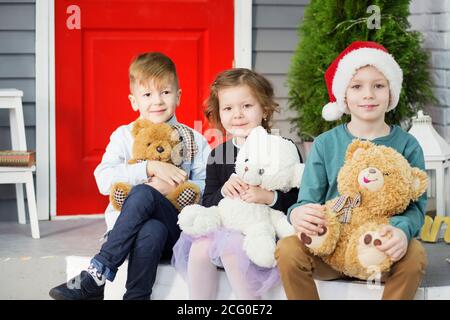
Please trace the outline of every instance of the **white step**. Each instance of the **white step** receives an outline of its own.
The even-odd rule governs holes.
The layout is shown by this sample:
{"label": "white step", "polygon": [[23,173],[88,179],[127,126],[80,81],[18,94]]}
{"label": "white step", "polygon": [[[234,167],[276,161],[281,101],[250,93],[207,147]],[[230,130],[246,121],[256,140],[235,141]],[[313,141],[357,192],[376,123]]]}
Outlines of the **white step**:
{"label": "white step", "polygon": [[[315,280],[321,299],[326,300],[377,300],[381,299],[384,286],[371,286],[364,282],[334,281],[323,281]],[[159,266],[152,295],[152,299],[159,300],[184,300],[189,298],[187,284],[171,265],[165,264]],[[125,292],[126,275],[127,261],[119,269],[114,282],[107,281],[105,289],[105,300],[121,300]],[[90,262],[91,257],[70,256],[66,257],[67,267],[67,280],[79,274],[81,270],[86,269]],[[225,272],[221,272],[217,298],[223,300],[236,299],[235,295],[231,291]],[[272,289],[262,298],[268,300],[286,300],[286,295],[281,285]],[[433,299],[450,299],[450,292],[446,293],[438,287],[432,293]],[[415,296],[416,300],[425,300],[425,289],[420,287]]]}
{"label": "white step", "polygon": [[[43,299],[50,299],[48,293],[51,288],[73,277],[88,266],[91,258],[87,256],[21,256],[17,257],[0,257],[0,300]],[[370,289],[365,282],[332,281],[316,281],[321,299],[333,300],[344,299],[361,300],[375,300],[380,299],[383,289]],[[186,284],[179,274],[170,265],[164,264],[159,267],[152,298],[164,300],[173,299],[173,300],[188,299],[188,290]],[[121,266],[114,282],[107,282],[105,295],[107,300],[121,300],[125,291],[127,261]],[[419,288],[415,298],[419,300],[450,300],[450,286]],[[235,299],[224,272],[222,272],[220,278],[218,298],[224,300]],[[287,299],[283,289],[280,285],[268,292],[263,298],[270,300],[282,300]]]}

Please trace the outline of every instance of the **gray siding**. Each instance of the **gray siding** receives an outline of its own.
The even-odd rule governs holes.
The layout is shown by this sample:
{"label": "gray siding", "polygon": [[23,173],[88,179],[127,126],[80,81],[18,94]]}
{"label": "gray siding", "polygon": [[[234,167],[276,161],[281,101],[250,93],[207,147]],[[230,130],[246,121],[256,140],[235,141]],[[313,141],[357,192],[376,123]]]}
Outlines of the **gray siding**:
{"label": "gray siding", "polygon": [[260,73],[269,79],[274,86],[276,94],[276,99],[280,106],[280,113],[275,115],[274,120],[274,129],[279,129],[281,135],[288,137],[298,144],[300,141],[293,124],[289,121],[295,117],[296,113],[288,109],[287,104],[288,97],[287,76],[291,59],[298,41],[297,32],[297,28],[303,17],[305,7],[309,2],[309,0],[253,0],[253,66],[254,70]]}
{"label": "gray siding", "polygon": [[[16,88],[24,91],[23,103],[26,132],[27,146],[29,150],[35,150],[35,32],[35,0],[18,0],[10,1],[0,0],[0,88]],[[0,221],[11,220],[17,220],[17,210],[15,198],[15,189],[13,185],[0,184]],[[7,110],[0,110],[0,149],[11,149],[9,122],[9,115]]]}

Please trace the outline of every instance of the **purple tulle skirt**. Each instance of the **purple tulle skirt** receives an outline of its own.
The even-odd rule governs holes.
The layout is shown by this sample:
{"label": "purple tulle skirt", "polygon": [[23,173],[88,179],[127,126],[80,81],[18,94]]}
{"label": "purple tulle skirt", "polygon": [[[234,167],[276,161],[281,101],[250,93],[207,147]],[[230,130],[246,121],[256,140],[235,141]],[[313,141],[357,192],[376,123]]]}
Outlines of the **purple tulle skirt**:
{"label": "purple tulle skirt", "polygon": [[192,243],[200,239],[210,238],[213,241],[209,249],[209,255],[212,263],[223,268],[220,258],[222,255],[233,254],[237,256],[239,268],[247,280],[248,289],[256,296],[260,296],[274,286],[280,283],[279,273],[277,267],[269,268],[260,267],[251,262],[242,248],[243,240],[243,235],[238,231],[224,229],[220,229],[207,235],[199,237],[193,237],[182,232],[179,239],[173,249],[172,264],[185,280],[187,280],[187,270],[189,254]]}

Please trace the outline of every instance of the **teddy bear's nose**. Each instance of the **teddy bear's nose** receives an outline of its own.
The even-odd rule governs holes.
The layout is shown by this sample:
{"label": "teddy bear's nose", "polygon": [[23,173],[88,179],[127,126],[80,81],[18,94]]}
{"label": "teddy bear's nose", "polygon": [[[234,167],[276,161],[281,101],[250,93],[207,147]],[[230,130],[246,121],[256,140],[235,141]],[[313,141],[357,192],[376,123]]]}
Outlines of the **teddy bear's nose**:
{"label": "teddy bear's nose", "polygon": [[250,169],[247,167],[245,167],[244,170],[246,172]]}
{"label": "teddy bear's nose", "polygon": [[164,152],[164,148],[160,146],[159,146],[155,149],[160,153]]}
{"label": "teddy bear's nose", "polygon": [[371,169],[370,168],[369,173],[374,174],[376,173],[376,170],[375,169]]}

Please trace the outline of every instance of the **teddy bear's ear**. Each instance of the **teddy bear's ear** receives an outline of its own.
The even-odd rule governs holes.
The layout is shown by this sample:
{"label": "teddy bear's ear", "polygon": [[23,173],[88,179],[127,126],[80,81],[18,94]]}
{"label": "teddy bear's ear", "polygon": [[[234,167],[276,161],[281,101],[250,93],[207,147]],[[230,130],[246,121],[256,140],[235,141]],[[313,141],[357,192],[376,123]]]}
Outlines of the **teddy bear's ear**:
{"label": "teddy bear's ear", "polygon": [[140,130],[144,128],[148,127],[153,124],[149,120],[143,119],[138,119],[134,122],[131,133],[133,137],[136,137]]}
{"label": "teddy bear's ear", "polygon": [[346,153],[345,160],[350,160],[354,158],[363,151],[375,146],[374,144],[368,141],[364,141],[356,139],[348,146]]}
{"label": "teddy bear's ear", "polygon": [[183,159],[184,153],[183,144],[181,143],[179,143],[173,147],[171,153],[171,160],[174,165],[179,166],[182,164],[184,157]]}
{"label": "teddy bear's ear", "polygon": [[268,135],[267,131],[261,126],[257,126],[251,130],[246,140],[248,139],[253,140],[258,139],[255,141],[258,141],[267,137]]}
{"label": "teddy bear's ear", "polygon": [[415,201],[426,191],[428,183],[428,177],[426,173],[426,172],[417,168],[412,168],[412,172],[413,178],[411,186],[412,195],[411,197],[413,201]]}
{"label": "teddy bear's ear", "polygon": [[181,137],[178,131],[174,128],[173,128],[170,136],[171,142],[175,145],[181,142]]}
{"label": "teddy bear's ear", "polygon": [[245,143],[241,149],[245,149],[247,154],[264,154],[269,147],[270,140],[267,132],[261,125],[252,129],[246,139]]}

